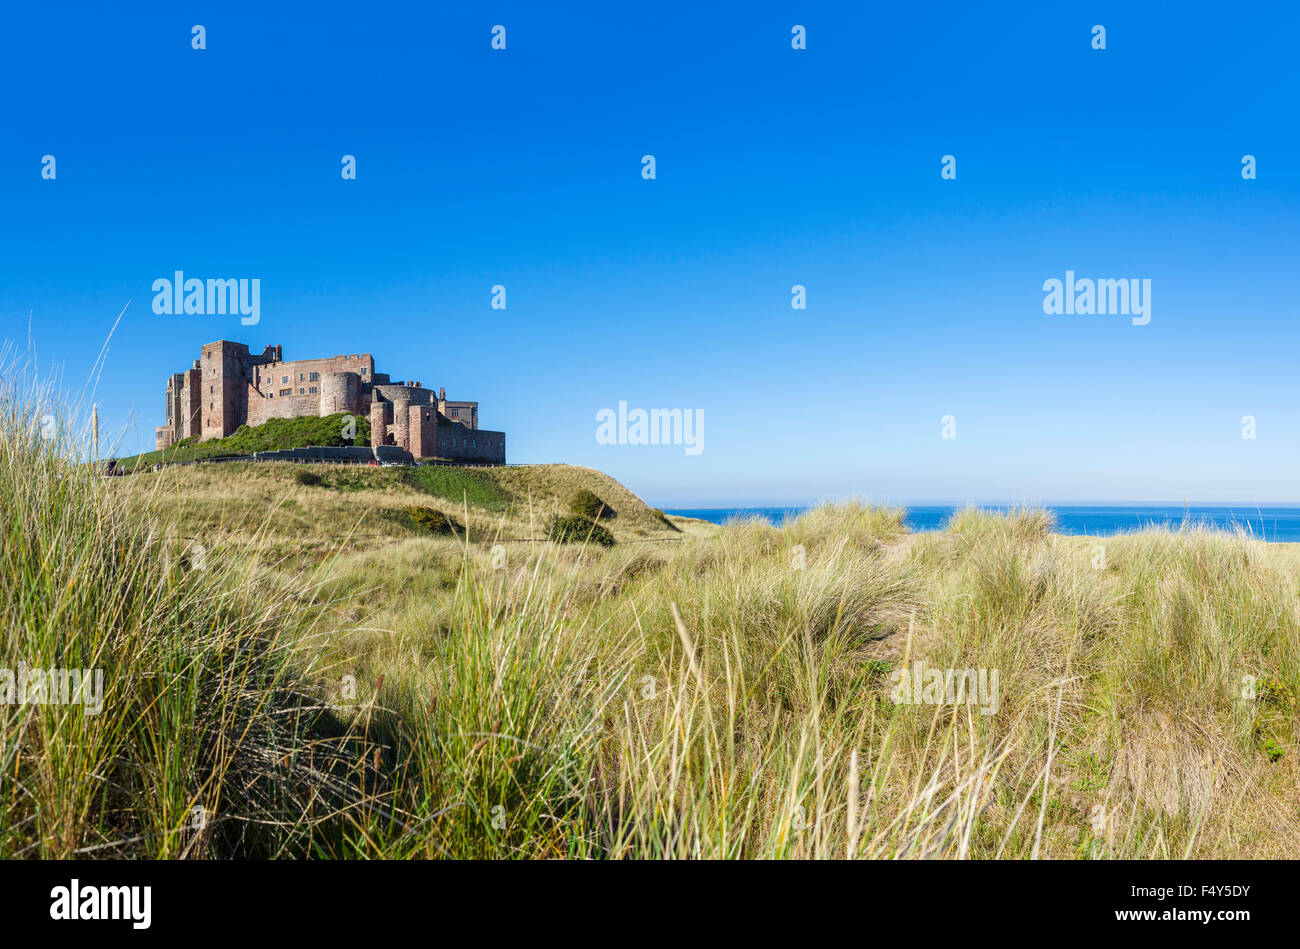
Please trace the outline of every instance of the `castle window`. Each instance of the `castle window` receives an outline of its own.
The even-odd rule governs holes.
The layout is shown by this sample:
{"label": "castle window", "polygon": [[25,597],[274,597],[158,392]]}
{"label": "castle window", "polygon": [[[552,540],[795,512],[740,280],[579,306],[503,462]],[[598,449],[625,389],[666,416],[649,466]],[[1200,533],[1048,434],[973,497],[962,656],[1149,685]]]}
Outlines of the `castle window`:
{"label": "castle window", "polygon": [[[281,397],[292,396],[292,391],[291,387],[286,389],[281,389],[279,393]],[[286,379],[287,382],[287,376]]]}
{"label": "castle window", "polygon": [[308,381],[319,381],[319,373],[315,372],[311,372],[313,373],[309,373]]}
{"label": "castle window", "polygon": [[308,394],[317,394],[318,392],[317,387],[308,387]]}
{"label": "castle window", "polygon": [[299,372],[298,377],[299,381],[303,381],[304,379],[304,374]]}
{"label": "castle window", "polygon": [[290,382],[290,377],[287,375],[283,376],[282,377],[282,381],[281,379],[282,384],[286,384]]}
{"label": "castle window", "polygon": [[299,394],[305,394],[305,389],[300,387],[298,391]]}

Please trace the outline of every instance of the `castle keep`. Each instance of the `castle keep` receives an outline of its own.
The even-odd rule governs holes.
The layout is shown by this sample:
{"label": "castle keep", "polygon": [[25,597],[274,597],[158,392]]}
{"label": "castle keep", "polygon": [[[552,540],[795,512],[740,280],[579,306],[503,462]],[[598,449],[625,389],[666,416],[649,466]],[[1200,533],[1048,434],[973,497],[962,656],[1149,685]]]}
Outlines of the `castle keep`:
{"label": "castle keep", "polygon": [[156,448],[161,450],[189,437],[205,440],[230,436],[242,425],[256,426],[274,418],[327,415],[344,412],[369,418],[372,446],[391,445],[405,449],[416,458],[437,458],[496,463],[505,463],[505,434],[478,428],[478,402],[447,401],[444,390],[425,389],[419,381],[392,382],[387,374],[377,373],[371,354],[336,355],[330,358],[284,361],[280,345],[267,346],[260,355],[253,355],[245,344],[222,340],[204,345],[192,368],[169,376],[166,385],[166,424],[156,429]]}

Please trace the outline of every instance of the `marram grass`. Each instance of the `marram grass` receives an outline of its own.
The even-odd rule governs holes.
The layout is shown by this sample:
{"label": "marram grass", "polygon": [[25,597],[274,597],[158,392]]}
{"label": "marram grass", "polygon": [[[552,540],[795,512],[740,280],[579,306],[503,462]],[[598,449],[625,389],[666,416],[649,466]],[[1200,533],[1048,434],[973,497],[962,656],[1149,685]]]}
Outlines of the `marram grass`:
{"label": "marram grass", "polygon": [[[287,473],[204,470],[196,481],[207,500],[188,505],[184,478],[99,479],[75,458],[77,446],[39,437],[31,404],[8,394],[0,421],[4,666],[103,668],[106,694],[98,716],[77,705],[0,705],[0,856],[613,858],[1132,858],[1293,856],[1299,844],[1295,694],[1300,682],[1300,590],[1294,549],[1218,533],[1153,531],[1102,540],[1056,536],[1047,513],[961,513],[944,534],[908,535],[898,512],[859,504],[819,507],[779,529],[751,520],[711,531],[621,533],[615,548],[550,544],[520,526],[563,503],[545,487],[583,478],[538,472],[520,509],[505,513],[446,506],[469,536],[375,535],[328,507],[368,492],[298,486]],[[996,672],[996,703],[918,687],[932,671]],[[276,502],[215,501],[219,478],[256,479]],[[615,526],[640,523],[633,497],[620,495]],[[288,554],[298,529],[314,535],[309,553]]]}

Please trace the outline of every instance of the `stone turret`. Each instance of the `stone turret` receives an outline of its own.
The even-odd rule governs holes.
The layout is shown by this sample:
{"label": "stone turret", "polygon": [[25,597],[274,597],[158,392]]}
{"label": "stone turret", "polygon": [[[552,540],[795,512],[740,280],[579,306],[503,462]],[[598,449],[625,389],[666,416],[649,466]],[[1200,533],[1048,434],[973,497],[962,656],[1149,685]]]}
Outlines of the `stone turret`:
{"label": "stone turret", "polygon": [[322,373],[321,383],[319,415],[324,416],[340,412],[356,413],[360,411],[361,380],[357,373],[343,371]]}
{"label": "stone turret", "polygon": [[399,397],[392,402],[393,430],[394,444],[404,447],[409,446],[410,418],[411,401],[407,398]]}
{"label": "stone turret", "polygon": [[392,404],[375,399],[370,405],[371,447],[386,445],[387,429],[391,419],[391,412]]}
{"label": "stone turret", "polygon": [[407,444],[408,449],[415,458],[436,456],[437,434],[437,409],[427,405],[410,405],[409,410],[409,440]]}

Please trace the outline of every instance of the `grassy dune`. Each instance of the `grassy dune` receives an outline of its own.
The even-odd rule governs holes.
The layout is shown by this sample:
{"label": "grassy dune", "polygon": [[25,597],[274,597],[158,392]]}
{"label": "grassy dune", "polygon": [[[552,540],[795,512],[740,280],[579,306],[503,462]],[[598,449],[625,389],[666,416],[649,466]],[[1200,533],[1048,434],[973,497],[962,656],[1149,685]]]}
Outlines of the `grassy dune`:
{"label": "grassy dune", "polygon": [[[0,705],[0,855],[415,857],[680,857],[1135,858],[1292,856],[1300,846],[1295,693],[1300,684],[1300,568],[1294,548],[1220,534],[1147,532],[1101,541],[1056,535],[1045,512],[961,513],[943,534],[908,535],[899,512],[855,504],[821,507],[778,529],[759,522],[669,528],[630,493],[598,473],[561,467],[502,469],[420,484],[398,469],[322,471],[323,484],[299,485],[290,466],[213,466],[97,482],[7,402],[0,458],[5,527],[2,577],[5,665],[102,667],[106,672],[105,708]],[[614,506],[612,549],[546,543],[537,525],[580,486]],[[895,701],[897,675],[922,668],[997,671],[997,703]],[[448,537],[423,535],[377,513],[414,503],[442,508],[469,529]]]}
{"label": "grassy dune", "polygon": [[566,512],[570,498],[582,487],[593,491],[613,509],[613,517],[601,521],[623,542],[631,543],[663,537],[676,538],[680,530],[667,525],[645,503],[608,476],[594,470],[559,465],[489,468],[428,467],[400,468],[237,462],[223,464],[165,468],[111,480],[109,489],[127,497],[127,503],[148,506],[173,533],[211,545],[242,547],[255,538],[258,555],[276,562],[288,558],[301,565],[332,553],[378,548],[422,534],[404,513],[412,506],[427,506],[441,511],[468,528],[471,538],[487,545],[530,543],[544,538],[549,517]]}

